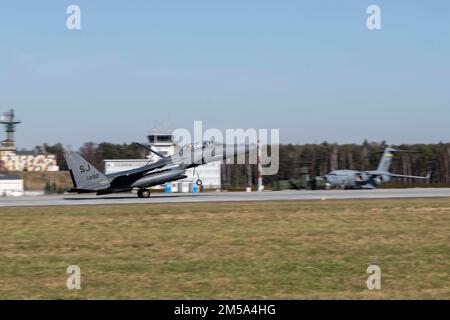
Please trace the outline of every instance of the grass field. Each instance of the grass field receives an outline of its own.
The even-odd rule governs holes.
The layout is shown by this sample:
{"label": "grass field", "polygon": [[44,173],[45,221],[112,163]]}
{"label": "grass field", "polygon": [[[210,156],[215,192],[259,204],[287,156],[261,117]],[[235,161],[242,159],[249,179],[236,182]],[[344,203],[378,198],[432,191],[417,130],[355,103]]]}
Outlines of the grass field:
{"label": "grass field", "polygon": [[[404,200],[238,203],[56,207],[0,208],[0,298],[9,299],[278,299],[450,299],[450,199]],[[379,265],[382,271],[382,290],[368,291],[366,285],[366,268],[372,264]],[[81,290],[70,291],[66,287],[66,267],[77,264],[81,269]]]}

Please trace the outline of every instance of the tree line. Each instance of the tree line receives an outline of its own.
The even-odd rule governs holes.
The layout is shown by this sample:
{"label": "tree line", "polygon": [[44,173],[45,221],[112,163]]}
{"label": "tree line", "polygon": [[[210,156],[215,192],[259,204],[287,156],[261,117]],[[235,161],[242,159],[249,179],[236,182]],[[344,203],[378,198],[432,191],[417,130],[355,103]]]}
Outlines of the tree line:
{"label": "tree line", "polygon": [[[294,145],[290,144],[280,145],[280,153],[279,170],[277,175],[264,178],[264,185],[272,185],[275,181],[297,179],[301,179],[301,167],[307,167],[310,177],[321,176],[338,169],[363,170],[376,170],[384,150],[388,146],[385,141],[380,143],[364,141],[364,144],[332,144],[325,142],[321,144]],[[415,151],[415,153],[399,153],[395,154],[390,171],[398,174],[407,175],[426,176],[428,172],[432,172],[430,181],[420,181],[409,179],[396,179],[392,183],[419,183],[450,184],[450,143],[440,143],[436,144],[415,144],[390,146],[397,149]],[[236,188],[245,185],[257,183],[257,166],[234,165],[222,168],[222,185]]]}

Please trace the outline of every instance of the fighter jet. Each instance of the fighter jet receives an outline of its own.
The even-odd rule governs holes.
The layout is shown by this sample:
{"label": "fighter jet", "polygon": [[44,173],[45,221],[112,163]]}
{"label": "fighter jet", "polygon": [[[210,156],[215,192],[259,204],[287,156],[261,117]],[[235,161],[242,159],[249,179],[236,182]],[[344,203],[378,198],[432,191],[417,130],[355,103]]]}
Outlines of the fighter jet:
{"label": "fighter jet", "polygon": [[390,167],[393,159],[394,153],[399,152],[410,152],[412,151],[398,150],[389,147],[385,149],[377,170],[369,171],[339,170],[335,170],[324,176],[314,178],[313,185],[319,180],[324,179],[328,188],[355,189],[375,189],[379,184],[391,181],[392,178],[401,178],[424,179],[430,179],[431,175],[431,171],[426,177],[394,174],[389,172]]}
{"label": "fighter jet", "polygon": [[[154,186],[186,178],[186,169],[193,168],[208,163],[233,158],[244,154],[257,147],[252,145],[231,145],[217,144],[213,141],[191,144],[176,148],[176,152],[174,155],[164,156],[158,153],[151,148],[138,143],[138,145],[157,155],[160,159],[154,163],[150,163],[139,168],[111,174],[103,174],[97,170],[94,166],[85,160],[79,153],[73,152],[66,153],[65,157],[74,186],[69,192],[84,193],[94,193],[101,195],[130,191],[134,189],[138,189],[137,194],[139,198],[149,198],[151,193],[148,188]],[[200,177],[196,182],[198,186],[202,184]]]}

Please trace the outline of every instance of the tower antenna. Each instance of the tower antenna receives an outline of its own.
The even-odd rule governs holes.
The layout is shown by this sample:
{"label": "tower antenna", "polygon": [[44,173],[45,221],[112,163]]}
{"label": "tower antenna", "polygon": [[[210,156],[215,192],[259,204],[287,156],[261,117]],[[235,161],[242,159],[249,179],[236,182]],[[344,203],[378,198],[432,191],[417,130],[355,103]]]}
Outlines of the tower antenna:
{"label": "tower antenna", "polygon": [[15,114],[13,109],[11,109],[11,110],[5,113],[4,114],[0,119],[0,124],[6,125],[5,126],[7,136],[6,140],[2,142],[3,146],[7,147],[8,148],[15,149],[15,145],[14,136],[16,126],[22,122],[18,120],[13,119],[15,118]]}

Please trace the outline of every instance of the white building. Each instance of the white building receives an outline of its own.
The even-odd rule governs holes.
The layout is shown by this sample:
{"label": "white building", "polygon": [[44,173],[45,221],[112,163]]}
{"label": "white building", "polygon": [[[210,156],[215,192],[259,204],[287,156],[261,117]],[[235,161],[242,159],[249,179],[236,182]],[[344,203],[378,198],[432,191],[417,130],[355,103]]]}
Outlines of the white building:
{"label": "white building", "polygon": [[111,174],[124,171],[135,169],[143,166],[149,163],[149,159],[128,159],[124,160],[105,160],[103,164],[104,166],[104,173],[107,174]]}
{"label": "white building", "polygon": [[35,151],[21,151],[9,150],[0,148],[0,160],[4,168],[9,171],[59,171],[59,167],[57,164],[56,156],[48,153]]}
{"label": "white building", "polygon": [[22,196],[24,193],[24,186],[23,179],[19,176],[4,175],[0,175],[0,196]]}

